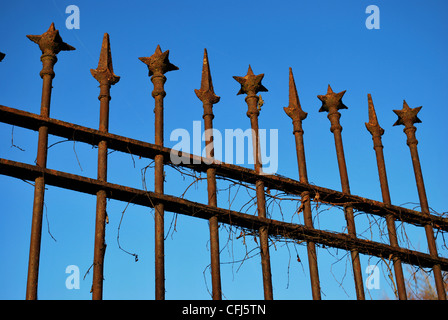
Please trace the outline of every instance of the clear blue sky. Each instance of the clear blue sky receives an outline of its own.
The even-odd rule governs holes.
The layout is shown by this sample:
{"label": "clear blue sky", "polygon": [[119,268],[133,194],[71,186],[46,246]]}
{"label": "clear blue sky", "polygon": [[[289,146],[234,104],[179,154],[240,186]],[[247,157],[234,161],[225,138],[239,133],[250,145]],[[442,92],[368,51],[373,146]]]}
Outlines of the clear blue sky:
{"label": "clear blue sky", "polygon": [[[99,116],[98,83],[89,73],[97,66],[103,33],[109,32],[115,73],[122,79],[111,89],[110,132],[149,142],[154,141],[152,84],[147,75],[147,68],[137,58],[152,55],[157,45],[170,50],[170,60],[181,69],[167,74],[165,108],[165,145],[171,147],[177,142],[169,141],[170,132],[181,127],[192,132],[193,121],[202,121],[202,105],[193,92],[200,87],[203,48],[208,50],[215,91],[222,99],[214,108],[214,127],[220,130],[250,127],[244,96],[236,96],[240,86],[231,76],[244,76],[250,63],[255,74],[264,73],[263,85],[270,91],[262,94],[264,103],[259,120],[260,128],[279,130],[279,174],[298,179],[292,125],[282,108],[288,105],[288,68],[292,66],[302,106],[309,116],[304,122],[308,176],[311,183],[340,191],[340,184],[333,139],[326,114],[317,112],[321,104],[316,95],[325,94],[329,83],[335,92],[348,90],[343,99],[349,110],[342,110],[343,139],[352,194],[381,201],[376,164],[370,135],[364,127],[367,117],[367,94],[371,92],[381,126],[386,130],[383,139],[392,203],[414,208],[418,201],[410,157],[402,127],[391,127],[397,118],[392,109],[402,109],[403,98],[412,107],[422,106],[417,132],[421,162],[430,206],[439,213],[447,211],[446,190],[448,153],[444,141],[447,135],[445,90],[448,86],[448,26],[446,1],[323,0],[309,1],[54,1],[18,1],[3,3],[0,10],[0,51],[7,55],[0,65],[0,104],[36,113],[40,113],[41,79],[40,49],[26,38],[26,34],[42,34],[54,22],[64,41],[75,47],[76,51],[60,53],[56,64],[50,115],[54,118],[97,129]],[[39,288],[40,299],[90,299],[92,271],[81,281],[79,290],[68,290],[65,286],[67,265],[77,265],[83,277],[93,261],[95,197],[48,186],[45,196],[46,211],[43,225]],[[127,209],[120,228],[120,244],[126,250],[139,256],[138,262],[117,247],[118,228],[126,203],[110,200],[108,204],[109,223],[106,229],[104,299],[154,299],[154,269],[153,218],[151,209],[130,205]],[[33,195],[33,187],[20,180],[0,175],[0,299],[23,299],[25,294]],[[173,214],[166,213],[166,299],[209,299],[210,279],[207,267],[209,260],[208,226],[206,221],[178,215],[175,233],[170,226]],[[243,258],[246,250],[241,238],[221,226],[223,295],[228,299],[263,299],[259,256],[249,259],[239,269],[240,263],[226,263]],[[277,243],[271,249],[274,295],[278,299],[311,299],[305,245]],[[318,249],[321,284],[324,299],[356,299],[350,262],[343,251]],[[89,177],[96,177],[96,149],[80,143],[64,142],[49,149],[48,167]],[[11,147],[12,126],[0,124],[0,157],[33,164],[37,147],[37,133],[14,128],[14,144],[26,151]],[[115,152],[109,155],[109,181],[138,188],[142,188],[141,171],[150,161]],[[315,227],[342,232],[345,224],[342,211],[334,209],[319,213]],[[179,196],[190,182],[167,168],[166,193]],[[367,299],[393,298],[384,263],[381,267],[381,289],[366,292]],[[283,203],[283,218],[276,206],[269,210],[273,218],[302,223],[302,217],[292,216],[296,203]],[[414,248],[427,251],[424,231],[407,225],[405,231]],[[72,3],[80,8],[80,29],[67,30],[65,8]],[[366,7],[373,4],[380,8],[380,30],[366,29]],[[370,233],[365,216],[356,216],[360,237],[378,240],[378,226]],[[206,187],[204,182],[186,193],[190,200],[206,203]],[[219,205],[227,208],[236,191],[219,192]],[[247,193],[240,190],[231,208],[237,210],[249,199]],[[379,261],[375,258],[361,257],[362,269]],[[152,191],[152,171],[147,172],[147,186]],[[248,251],[256,246],[252,238],[246,237]],[[446,248],[439,246],[440,255],[448,256]],[[50,144],[62,139],[50,136]],[[247,212],[256,214],[254,206]],[[298,253],[303,263],[296,262]]]}

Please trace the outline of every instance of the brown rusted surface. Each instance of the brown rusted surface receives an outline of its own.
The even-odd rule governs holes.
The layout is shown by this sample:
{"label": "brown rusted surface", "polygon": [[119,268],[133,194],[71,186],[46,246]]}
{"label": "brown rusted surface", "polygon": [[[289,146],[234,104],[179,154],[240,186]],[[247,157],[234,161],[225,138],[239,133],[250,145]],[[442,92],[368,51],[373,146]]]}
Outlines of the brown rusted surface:
{"label": "brown rusted surface", "polygon": [[[267,91],[267,89],[260,83],[265,74],[255,75],[254,74],[250,65],[249,66],[247,74],[243,77],[234,76],[234,79],[242,86],[237,94],[245,94],[247,95],[245,99],[248,107],[247,115],[250,119],[252,132],[252,140],[254,159],[254,166],[256,174],[262,174],[262,168],[259,138],[258,116],[260,111],[258,107],[259,97],[257,93],[261,91]],[[263,226],[259,229],[260,245],[260,250],[262,269],[264,296],[265,300],[272,300],[273,298],[272,278],[271,273],[268,232],[267,228]],[[265,189],[264,182],[258,179],[255,183],[256,188],[257,208],[259,217],[266,218]]]}
{"label": "brown rusted surface", "polygon": [[[284,108],[287,115],[292,119],[293,127],[293,132],[295,140],[300,183],[308,183],[307,171],[303,137],[304,132],[302,126],[302,121],[307,117],[307,113],[302,110],[299,99],[292,71],[291,67],[289,70],[289,106]],[[307,249],[311,283],[313,300],[321,300],[321,295],[319,276],[317,260],[316,247],[314,242],[307,242]],[[303,212],[305,225],[309,228],[314,228],[313,223],[311,205],[311,201],[309,191],[304,191],[301,195],[301,199],[303,207]]]}
{"label": "brown rusted surface", "polygon": [[[104,133],[108,132],[109,124],[109,114],[110,88],[119,81],[120,77],[115,75],[113,69],[110,45],[109,35],[105,33],[103,39],[98,66],[97,69],[91,69],[91,74],[100,83],[100,94],[98,98],[100,101],[100,108],[99,131]],[[96,195],[97,196],[95,230],[94,254],[93,271],[92,294],[92,300],[101,300],[103,297],[103,282],[104,258],[106,249],[105,236],[107,198],[105,190],[99,190]],[[107,155],[108,149],[106,140],[101,140],[98,144],[98,166],[97,179],[100,181],[107,181]]]}
{"label": "brown rusted surface", "polygon": [[168,211],[208,220],[213,216],[217,216],[219,222],[238,226],[255,231],[265,226],[272,237],[286,237],[293,240],[311,241],[326,246],[347,250],[355,249],[363,254],[379,257],[387,258],[391,255],[399,257],[403,262],[423,267],[431,267],[436,263],[440,265],[443,271],[448,271],[448,258],[434,257],[428,254],[367,240],[355,238],[343,233],[334,232],[312,229],[303,225],[285,222],[251,215],[194,202],[181,198],[124,186],[76,175],[0,158],[0,174],[26,180],[33,180],[40,176],[45,176],[46,184],[87,194],[96,195],[99,190],[105,190],[108,198],[152,208],[157,201],[163,204]]}
{"label": "brown rusted surface", "polygon": [[41,60],[43,65],[43,69],[40,73],[40,75],[43,79],[45,75],[49,75],[53,79],[55,75],[53,68],[54,64],[58,61],[56,55],[61,51],[66,51],[75,50],[75,48],[62,41],[61,37],[58,30],[57,31],[53,22],[47,31],[41,35],[26,35],[29,39],[39,45],[39,47],[42,52]]}
{"label": "brown rusted surface", "polygon": [[[242,87],[237,94],[246,94],[247,114],[251,121],[253,148],[255,164],[253,170],[215,161],[213,146],[213,105],[221,99],[214,93],[207,52],[204,55],[201,88],[195,92],[203,104],[206,145],[206,157],[181,153],[182,162],[174,164],[170,156],[181,152],[163,146],[164,105],[166,72],[179,69],[168,60],[169,51],[162,52],[159,45],[151,57],[139,58],[147,65],[154,88],[152,95],[155,101],[155,144],[148,143],[108,133],[110,87],[120,79],[113,71],[108,34],[104,35],[98,68],[90,72],[100,84],[100,121],[98,130],[88,128],[50,118],[50,103],[54,68],[58,52],[75,49],[62,41],[53,23],[45,34],[26,36],[40,46],[42,66],[40,75],[43,80],[40,116],[0,105],[0,121],[34,130],[39,132],[36,166],[0,158],[0,174],[27,180],[34,180],[35,186],[26,299],[36,299],[45,185],[50,185],[95,195],[97,199],[92,294],[92,299],[102,299],[105,244],[106,203],[108,198],[155,208],[155,279],[156,299],[165,299],[164,236],[164,210],[209,220],[213,299],[221,299],[218,223],[224,223],[250,230],[259,236],[264,293],[265,299],[273,299],[268,236],[307,242],[307,247],[313,298],[320,299],[320,288],[316,254],[316,244],[351,251],[357,298],[364,299],[359,253],[393,260],[400,300],[406,298],[401,262],[433,269],[439,299],[446,299],[441,270],[448,271],[448,259],[438,256],[434,233],[434,229],[448,231],[448,219],[430,213],[418,155],[415,123],[421,122],[417,115],[421,108],[410,108],[404,101],[403,110],[393,110],[399,117],[395,125],[404,125],[413,165],[421,207],[421,212],[393,206],[390,199],[381,138],[384,130],[379,126],[372,100],[369,94],[369,122],[365,125],[371,134],[377,159],[383,202],[351,195],[343,150],[339,110],[348,108],[341,102],[345,91],[335,94],[329,85],[326,95],[317,96],[323,102],[319,112],[327,111],[335,141],[342,188],[342,192],[308,184],[302,124],[307,115],[301,108],[291,68],[290,73],[290,105],[284,109],[293,122],[299,173],[299,181],[276,175],[263,175],[259,138],[258,117],[262,100],[256,93],[267,90],[261,83],[264,74],[255,75],[250,66],[246,77],[234,77]],[[46,168],[48,133],[98,146],[98,179],[91,179]],[[155,160],[155,182],[154,193],[107,182],[107,153],[111,149]],[[164,167],[168,163],[207,173],[208,204],[201,204],[164,194]],[[217,202],[216,180],[220,178],[232,179],[255,185],[258,212],[256,216],[219,208]],[[267,218],[265,187],[301,197],[304,218],[304,225],[283,222]],[[312,222],[311,201],[344,207],[348,234],[315,229]],[[370,213],[386,218],[390,245],[357,238],[353,213],[356,208],[360,214]],[[425,227],[430,254],[399,248],[395,227],[395,220]],[[0,62],[5,56],[0,52]]]}
{"label": "brown rusted surface", "polygon": [[[110,42],[109,34],[105,32],[103,38],[98,65],[96,69],[92,69],[90,70],[93,77],[98,81],[100,85],[109,86],[116,84],[120,79],[120,77],[115,75],[114,73],[112,61]],[[99,99],[101,100],[102,96],[100,95]],[[106,130],[101,130],[107,132],[107,127]]]}
{"label": "brown rusted surface", "polygon": [[[318,112],[328,112],[328,118],[330,121],[331,125],[330,129],[334,136],[337,157],[341,183],[343,193],[350,194],[350,190],[346,164],[341,132],[342,128],[339,121],[341,115],[338,110],[347,108],[342,102],[342,98],[346,91],[334,93],[329,84],[326,95],[318,95],[318,99],[322,101],[322,105]],[[355,283],[356,293],[358,300],[365,300],[365,295],[363,285],[362,273],[360,261],[358,252],[355,250],[351,250],[352,265]],[[356,238],[356,231],[353,210],[353,206],[349,205],[344,206],[345,216],[349,236]]]}
{"label": "brown rusted surface", "polygon": [[[371,94],[368,94],[368,108],[369,122],[365,123],[367,130],[371,133],[377,162],[378,171],[383,202],[390,205],[391,201],[388,183],[384,158],[382,141],[381,137],[384,133],[384,129],[380,127],[378,121]],[[400,300],[406,300],[407,298],[406,289],[402,267],[402,264],[400,259],[396,257],[393,258],[393,263],[396,281],[398,296]],[[393,215],[386,215],[386,221],[390,245],[394,247],[399,247],[397,236],[395,222]]]}
{"label": "brown rusted surface", "polygon": [[[403,130],[407,137],[407,144],[410,150],[414,172],[418,192],[422,214],[429,215],[430,212],[424,184],[423,176],[417,147],[418,141],[415,134],[416,130],[415,123],[421,123],[421,120],[416,116],[422,107],[412,108],[409,107],[405,100],[403,102],[403,108],[400,110],[393,110],[398,117],[398,119],[394,124],[394,126],[399,125],[405,125]],[[440,265],[434,264],[433,270],[436,287],[439,300],[446,300],[446,295],[444,283],[441,271]],[[431,256],[436,258],[438,255],[434,234],[434,230],[430,224],[424,225],[429,251]]]}
{"label": "brown rusted surface", "polygon": [[[50,113],[50,105],[52,85],[52,80],[55,75],[54,70],[54,66],[57,61],[56,55],[63,50],[74,50],[75,48],[63,42],[53,22],[49,29],[41,35],[27,35],[29,39],[37,44],[42,52],[41,59],[43,65],[40,75],[43,80],[42,91],[41,109],[40,114],[43,118],[48,118]],[[35,181],[35,187],[33,207],[29,260],[26,299],[31,300],[37,299],[38,278],[41,240],[42,218],[44,201],[45,185],[44,177],[37,177]],[[46,167],[47,159],[48,131],[48,127],[43,125],[39,127],[38,146],[36,162],[37,166],[44,168]]]}
{"label": "brown rusted surface", "polygon": [[[205,172],[211,167],[215,169],[218,177],[237,179],[243,182],[254,184],[256,180],[262,180],[267,188],[280,191],[299,196],[305,191],[309,191],[311,200],[318,194],[320,202],[333,205],[344,205],[349,204],[361,214],[365,212],[385,218],[389,214],[397,220],[419,226],[430,224],[433,228],[448,232],[448,219],[432,214],[427,215],[417,211],[393,205],[388,205],[382,202],[318,186],[311,185],[289,178],[278,175],[259,175],[253,170],[236,165],[219,162],[209,163],[205,158],[182,152],[181,161],[178,165],[200,172]],[[36,131],[44,124],[48,129],[48,133],[64,138],[97,146],[100,140],[106,140],[109,149],[147,158],[154,159],[156,154],[163,154],[165,164],[170,164],[170,153],[179,154],[177,150],[159,146],[146,142],[108,133],[103,133],[97,130],[51,118],[46,118],[36,114],[0,105],[0,118],[2,122]]]}
{"label": "brown rusted surface", "polygon": [[[198,98],[202,101],[204,113],[203,114],[205,134],[206,154],[206,158],[210,159],[211,163],[214,159],[213,128],[213,120],[214,116],[213,111],[213,104],[219,103],[220,97],[215,94],[212,81],[208,56],[206,48],[204,50],[203,66],[202,70],[201,85],[200,89],[195,89],[195,92]],[[222,300],[220,268],[218,218],[215,216],[209,219],[210,239],[211,268],[212,286],[212,296],[214,300]],[[210,206],[217,207],[216,176],[216,170],[213,168],[207,168],[207,181],[208,203]]]}
{"label": "brown rusted surface", "polygon": [[[149,57],[143,57],[139,58],[142,62],[146,64],[148,68],[148,74],[151,78],[154,88],[152,95],[155,100],[155,106],[154,110],[155,116],[155,145],[159,146],[163,146],[164,137],[163,133],[164,115],[164,104],[163,100],[166,94],[164,87],[166,80],[165,73],[171,71],[177,70],[179,68],[169,62],[169,50],[162,52],[161,48],[158,44],[154,54]],[[164,208],[163,203],[157,203],[155,206],[155,295],[156,300],[161,300],[165,299],[165,274],[164,261],[165,257],[164,242]],[[155,193],[164,194],[164,169],[163,171],[164,157],[161,153],[155,156]]]}

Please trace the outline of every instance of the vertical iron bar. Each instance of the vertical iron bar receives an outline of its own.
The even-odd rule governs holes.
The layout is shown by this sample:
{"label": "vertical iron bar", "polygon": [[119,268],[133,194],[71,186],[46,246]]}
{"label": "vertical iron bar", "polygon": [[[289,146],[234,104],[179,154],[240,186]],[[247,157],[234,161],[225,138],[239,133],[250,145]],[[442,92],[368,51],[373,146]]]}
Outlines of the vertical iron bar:
{"label": "vertical iron bar", "polygon": [[[205,135],[206,153],[206,157],[211,163],[214,159],[213,128],[213,120],[214,116],[213,111],[213,105],[219,102],[220,98],[219,96],[215,95],[212,82],[208,57],[207,50],[204,49],[203,67],[201,81],[201,87],[199,90],[195,89],[196,96],[203,102],[204,113],[203,114]],[[215,216],[209,219],[210,243],[211,265],[212,287],[212,296],[214,300],[222,300],[220,270],[218,218]],[[207,171],[207,179],[208,203],[210,206],[217,207],[216,180],[215,168],[209,168]]]}
{"label": "vertical iron bar", "polygon": [[[334,93],[329,84],[328,86],[327,95],[318,95],[318,97],[322,102],[322,106],[318,112],[328,111],[328,118],[331,122],[331,126],[330,130],[334,135],[335,144],[341,183],[342,191],[343,193],[350,194],[350,190],[346,164],[341,134],[342,128],[339,121],[341,114],[337,111],[340,109],[348,109],[342,102],[342,97],[346,92]],[[358,300],[364,300],[365,298],[359,252],[356,250],[351,250],[351,257],[355,283],[356,294]],[[349,236],[356,238],[356,231],[353,210],[352,206],[346,205],[344,209],[348,232]]]}
{"label": "vertical iron bar", "polygon": [[[383,151],[382,139],[381,137],[384,133],[384,129],[379,126],[371,95],[368,93],[368,104],[369,122],[365,123],[367,130],[371,133],[376,157],[380,183],[383,202],[386,204],[390,205],[391,201],[387,177]],[[399,300],[407,300],[406,289],[402,267],[401,259],[397,257],[393,257],[393,262]],[[386,215],[386,221],[390,244],[394,247],[399,247],[396,231],[395,221],[392,215]]]}
{"label": "vertical iron bar", "polygon": [[[292,71],[292,68],[289,68],[289,106],[284,108],[285,111],[292,120],[293,124],[293,132],[295,139],[297,158],[300,183],[308,183],[307,171],[303,137],[304,132],[302,126],[302,121],[307,117],[307,113],[302,110],[299,99]],[[317,260],[316,247],[314,242],[307,242],[307,249],[313,300],[321,300],[321,294],[319,277]],[[304,191],[301,196],[303,207],[305,225],[310,228],[314,228],[313,224],[311,206],[311,199],[308,191]]]}
{"label": "vertical iron bar", "polygon": [[[52,80],[55,75],[54,70],[54,66],[57,61],[56,55],[61,51],[75,50],[75,48],[63,42],[59,34],[59,31],[55,29],[54,23],[52,23],[49,29],[41,35],[26,35],[29,39],[39,45],[42,52],[41,59],[43,67],[40,73],[41,78],[43,79],[41,104],[41,116],[48,118],[50,114],[50,107],[52,84]],[[26,300],[37,300],[37,295],[39,265],[41,242],[42,221],[45,189],[45,181],[43,176],[35,178],[35,185],[31,233],[27,285]],[[47,158],[48,134],[48,127],[40,126],[38,132],[38,147],[36,165],[42,168],[46,168]]]}
{"label": "vertical iron bar", "polygon": [[[97,69],[91,69],[91,74],[100,84],[100,94],[98,98],[100,102],[99,132],[108,132],[109,122],[109,112],[110,90],[111,86],[118,82],[120,78],[114,74],[113,70],[110,46],[109,35],[105,32],[103,39],[98,66]],[[107,199],[105,190],[98,190],[97,195],[95,232],[93,274],[92,295],[92,300],[101,300],[103,297],[103,271],[105,251],[106,250],[105,235],[106,214]],[[103,140],[98,143],[98,167],[97,180],[107,182],[107,141]]]}
{"label": "vertical iron bar", "polygon": [[[241,84],[241,88],[237,94],[247,94],[245,100],[248,106],[247,116],[250,118],[252,133],[252,140],[254,155],[254,167],[257,174],[262,174],[261,151],[260,153],[259,132],[258,122],[259,108],[259,96],[257,96],[257,92],[268,90],[260,83],[265,74],[256,75],[255,76],[249,64],[247,75],[243,77],[234,76],[234,79]],[[273,300],[273,293],[271,272],[268,236],[268,231],[266,227],[259,228],[260,248],[264,293],[265,300]],[[263,180],[256,180],[256,186],[257,208],[259,217],[267,218],[266,217],[265,189]]]}
{"label": "vertical iron bar", "polygon": [[[417,123],[421,123],[421,120],[416,116],[422,107],[412,108],[409,107],[404,99],[402,110],[392,110],[397,114],[398,118],[394,125],[402,125],[406,126],[403,130],[407,137],[407,144],[410,150],[414,172],[421,208],[421,212],[428,215],[430,214],[429,207],[424,184],[417,146],[418,142],[415,135],[416,127],[412,124]],[[438,298],[440,300],[446,300],[446,294],[440,265],[435,263],[433,270]],[[438,256],[437,248],[435,240],[433,228],[430,224],[425,224],[424,227],[427,239],[429,252],[431,256],[437,258]]]}
{"label": "vertical iron bar", "polygon": [[[164,137],[163,133],[164,113],[164,98],[166,94],[164,87],[166,80],[164,73],[179,69],[169,62],[169,49],[163,53],[159,44],[151,57],[144,57],[138,58],[148,66],[148,74],[151,78],[154,88],[152,95],[155,101],[155,144],[159,146],[163,146]],[[164,205],[161,203],[156,203],[154,207],[155,211],[155,300],[165,300],[165,274],[164,259],[165,255],[164,248]],[[155,193],[164,194],[164,174],[163,161],[164,159],[162,154],[155,155]]]}

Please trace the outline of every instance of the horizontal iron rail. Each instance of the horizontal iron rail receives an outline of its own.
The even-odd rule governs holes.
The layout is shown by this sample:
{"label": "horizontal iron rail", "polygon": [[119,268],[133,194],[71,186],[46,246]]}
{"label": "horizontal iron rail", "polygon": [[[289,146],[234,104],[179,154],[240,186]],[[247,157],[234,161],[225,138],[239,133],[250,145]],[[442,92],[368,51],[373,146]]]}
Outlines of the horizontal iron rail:
{"label": "horizontal iron rail", "polygon": [[205,219],[209,219],[216,216],[220,222],[256,231],[261,227],[267,227],[270,236],[287,238],[296,241],[311,241],[326,246],[346,250],[357,249],[360,253],[390,260],[393,256],[399,257],[404,263],[430,268],[435,264],[440,264],[443,271],[448,271],[448,259],[440,257],[436,258],[424,253],[407,249],[396,247],[373,241],[352,237],[344,233],[333,232],[314,229],[299,224],[289,223],[242,213],[194,202],[177,197],[124,186],[50,169],[42,168],[32,165],[0,158],[0,174],[26,180],[33,180],[37,177],[44,176],[45,184],[93,195],[99,190],[105,190],[108,198],[153,208],[155,203],[163,203],[167,211]]}
{"label": "horizontal iron rail", "polygon": [[430,224],[433,228],[448,231],[448,219],[434,214],[424,214],[420,212],[398,206],[386,204],[382,202],[321,187],[312,185],[278,175],[261,175],[250,169],[218,161],[211,163],[205,158],[149,143],[121,136],[50,118],[45,118],[36,114],[0,105],[0,122],[37,131],[39,127],[43,125],[47,126],[49,134],[76,141],[87,143],[91,145],[98,145],[99,141],[107,141],[109,149],[147,158],[154,159],[157,154],[163,154],[165,163],[170,163],[170,153],[175,152],[177,156],[181,156],[179,166],[186,167],[199,172],[206,172],[211,166],[217,170],[215,175],[254,184],[258,180],[262,180],[267,188],[280,191],[299,196],[305,191],[309,192],[311,198],[315,198],[318,193],[320,202],[340,206],[350,205],[356,210],[384,217],[390,213],[397,220],[420,226]]}

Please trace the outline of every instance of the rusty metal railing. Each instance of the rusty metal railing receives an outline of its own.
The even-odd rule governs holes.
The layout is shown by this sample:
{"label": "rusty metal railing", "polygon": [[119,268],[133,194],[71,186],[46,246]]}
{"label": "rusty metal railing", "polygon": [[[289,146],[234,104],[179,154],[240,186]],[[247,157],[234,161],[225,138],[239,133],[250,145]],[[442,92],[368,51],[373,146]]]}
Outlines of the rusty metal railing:
{"label": "rusty metal railing", "polygon": [[[75,48],[63,42],[53,22],[48,31],[41,35],[27,35],[29,39],[37,44],[42,52],[41,59],[43,67],[40,73],[41,78],[43,79],[41,107],[41,116],[48,119],[50,115],[50,103],[52,87],[52,80],[55,75],[53,68],[57,60],[57,54],[61,51],[75,50]],[[31,235],[27,287],[27,299],[37,299],[37,294],[38,276],[42,223],[45,188],[44,177],[36,177],[34,186],[35,186]],[[45,168],[47,161],[48,129],[45,125],[39,127],[38,147],[36,163],[37,167]]]}
{"label": "rusty metal railing", "polygon": [[[417,116],[420,108],[410,108],[404,100],[403,110],[393,110],[399,116],[395,125],[403,125],[411,155],[420,202],[421,212],[391,204],[381,137],[385,131],[379,126],[371,95],[367,95],[369,120],[365,127],[371,133],[376,156],[383,202],[351,195],[342,140],[339,109],[348,109],[341,101],[345,91],[336,94],[329,85],[326,94],[317,96],[323,102],[320,111],[327,111],[335,142],[342,192],[308,184],[302,121],[308,116],[302,109],[291,69],[289,75],[289,105],[283,109],[292,120],[296,146],[299,180],[273,175],[263,174],[259,138],[260,97],[256,93],[267,90],[261,83],[264,74],[255,75],[250,66],[245,77],[234,77],[242,87],[237,94],[246,94],[247,114],[251,123],[254,158],[254,170],[218,161],[214,157],[213,130],[213,107],[221,98],[214,93],[207,50],[204,51],[201,87],[194,91],[202,103],[207,156],[203,157],[164,147],[163,131],[166,72],[179,69],[168,60],[169,51],[162,52],[159,45],[151,57],[138,58],[147,65],[154,88],[152,94],[155,101],[155,144],[108,133],[110,88],[120,80],[113,72],[109,35],[104,35],[98,67],[90,71],[100,85],[100,121],[98,130],[50,118],[50,99],[56,54],[64,50],[75,50],[63,41],[52,23],[47,32],[39,36],[27,36],[40,47],[43,67],[40,74],[43,80],[41,111],[39,115],[0,105],[0,122],[39,132],[36,164],[32,165],[0,158],[0,174],[35,182],[35,187],[26,299],[37,299],[40,251],[45,185],[51,185],[97,196],[93,269],[92,299],[103,299],[103,270],[106,246],[105,241],[106,199],[114,199],[155,209],[155,298],[160,301],[165,298],[164,212],[167,211],[196,217],[208,220],[210,235],[210,251],[212,286],[212,299],[222,299],[218,223],[230,224],[253,231],[259,238],[264,299],[274,299],[269,250],[270,237],[306,241],[313,300],[321,299],[321,294],[317,254],[317,244],[350,251],[357,299],[365,299],[359,254],[392,259],[399,300],[407,298],[402,263],[409,264],[432,269],[439,299],[446,300],[442,271],[448,271],[448,259],[438,255],[434,232],[448,232],[448,219],[430,213],[418,155],[415,123],[421,122]],[[97,180],[46,168],[48,134],[98,146],[98,165]],[[107,150],[115,150],[155,160],[154,191],[141,190],[107,182]],[[207,174],[208,203],[203,204],[164,194],[164,165],[175,165]],[[217,198],[217,181],[218,177],[227,178],[254,185],[256,190],[257,216],[218,207]],[[266,218],[266,188],[299,196],[304,215],[304,225]],[[313,200],[343,208],[347,225],[347,233],[325,231],[314,228],[311,206]],[[353,211],[384,217],[387,225],[389,244],[358,238]],[[405,222],[425,229],[430,254],[399,247],[395,221]],[[184,160],[174,164],[170,161],[172,153]],[[0,52],[0,61],[6,56]]]}

